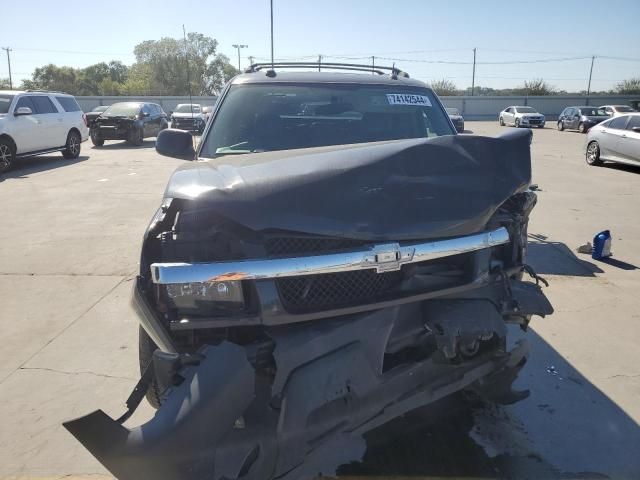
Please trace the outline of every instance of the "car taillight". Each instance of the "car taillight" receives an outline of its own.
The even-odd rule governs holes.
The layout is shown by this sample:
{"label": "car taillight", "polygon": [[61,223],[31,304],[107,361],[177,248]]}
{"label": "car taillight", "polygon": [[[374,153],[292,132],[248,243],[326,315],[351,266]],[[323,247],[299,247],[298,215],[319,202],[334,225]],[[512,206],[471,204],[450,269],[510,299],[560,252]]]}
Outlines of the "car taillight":
{"label": "car taillight", "polygon": [[85,113],[84,112],[82,116],[85,126],[88,127],[88,123],[87,118]]}

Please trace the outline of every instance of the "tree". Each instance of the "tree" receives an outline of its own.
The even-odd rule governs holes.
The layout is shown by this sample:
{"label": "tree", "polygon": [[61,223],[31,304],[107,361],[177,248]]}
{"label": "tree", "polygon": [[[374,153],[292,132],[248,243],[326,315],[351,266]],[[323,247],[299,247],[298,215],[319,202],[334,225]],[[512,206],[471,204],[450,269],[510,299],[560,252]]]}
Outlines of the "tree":
{"label": "tree", "polygon": [[525,81],[523,87],[514,89],[513,92],[514,95],[528,95],[535,96],[556,95],[556,88],[552,86],[542,79],[535,79],[530,81]]}
{"label": "tree", "polygon": [[442,96],[452,96],[457,95],[460,93],[455,84],[451,81],[447,79],[442,79],[430,83],[430,87],[435,91],[437,95]]}
{"label": "tree", "polygon": [[76,85],[78,78],[77,71],[70,67],[59,67],[53,64],[49,64],[42,67],[36,68],[33,74],[31,80],[24,80],[22,84],[22,89],[39,89],[61,91],[76,94],[77,90]]}
{"label": "tree", "polygon": [[640,95],[640,77],[636,78],[633,78],[625,80],[617,84],[615,89],[616,93],[624,95]]}
{"label": "tree", "polygon": [[231,65],[227,57],[216,53],[218,42],[214,39],[199,33],[192,32],[187,35],[186,43],[181,39],[176,39],[165,37],[157,41],[149,40],[136,45],[134,52],[138,64],[145,66],[150,74],[148,82],[152,89],[156,90],[155,94],[178,95],[183,95],[189,92],[189,82],[191,87],[191,92],[196,95],[209,95],[217,93],[225,83],[236,71]]}
{"label": "tree", "polygon": [[8,78],[0,78],[0,90],[6,90],[10,89],[10,83]]}

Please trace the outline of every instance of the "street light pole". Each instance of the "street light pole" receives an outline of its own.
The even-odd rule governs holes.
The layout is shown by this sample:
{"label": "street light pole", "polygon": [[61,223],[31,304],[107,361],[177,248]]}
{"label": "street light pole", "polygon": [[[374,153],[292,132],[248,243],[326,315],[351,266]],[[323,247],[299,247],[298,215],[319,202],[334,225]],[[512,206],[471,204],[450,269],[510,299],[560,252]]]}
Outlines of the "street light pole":
{"label": "street light pole", "polygon": [[240,49],[249,47],[247,46],[249,45],[237,44],[233,44],[232,46],[237,49],[238,57],[238,70],[240,73],[241,69],[241,64]]}
{"label": "street light pole", "polygon": [[590,71],[589,76],[587,94],[587,100],[588,100],[590,93],[592,77],[592,73],[594,64],[595,56],[592,56],[591,61]]}
{"label": "street light pole", "polygon": [[475,81],[476,61],[476,48],[473,48],[473,68],[472,79],[471,96],[475,95],[474,94]]}
{"label": "street light pole", "polygon": [[12,84],[12,74],[11,69],[10,52],[12,49],[8,47],[2,47],[2,49],[6,51],[8,64],[9,78],[10,87],[11,91],[13,89]]}

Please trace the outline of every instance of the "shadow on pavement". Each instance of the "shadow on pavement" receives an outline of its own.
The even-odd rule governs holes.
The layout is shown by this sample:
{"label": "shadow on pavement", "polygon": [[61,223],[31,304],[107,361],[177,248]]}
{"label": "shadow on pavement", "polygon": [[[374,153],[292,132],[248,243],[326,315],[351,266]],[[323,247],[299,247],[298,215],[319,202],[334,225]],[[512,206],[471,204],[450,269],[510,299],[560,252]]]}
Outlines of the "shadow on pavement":
{"label": "shadow on pavement", "polygon": [[529,239],[527,255],[527,261],[534,269],[538,274],[563,275],[571,276],[594,277],[596,273],[603,273],[603,270],[595,264],[577,257],[571,249],[565,243],[549,241],[544,235],[530,234]]}
{"label": "shadow on pavement", "polygon": [[98,147],[93,145],[89,148],[97,150],[111,150],[130,149],[151,148],[155,148],[155,136],[152,140],[145,139],[141,145],[137,146],[133,145],[125,140],[118,140],[108,141],[102,146]]}
{"label": "shadow on pavement", "polygon": [[610,162],[606,162],[600,167],[627,172],[631,173],[640,174],[640,164],[639,166]]}
{"label": "shadow on pavement", "polygon": [[635,265],[626,262],[611,257],[605,258],[604,258],[598,261],[619,268],[623,270],[635,270],[639,268]]}
{"label": "shadow on pavement", "polygon": [[82,154],[78,158],[71,160],[64,159],[61,154],[53,154],[56,156],[50,155],[37,156],[20,158],[14,161],[13,167],[10,171],[0,175],[0,182],[6,179],[22,179],[31,174],[68,166],[88,160],[90,157]]}
{"label": "shadow on pavement", "polygon": [[516,389],[531,389],[531,396],[519,403],[509,406],[498,406],[467,398],[457,394],[391,422],[365,435],[367,449],[361,461],[342,465],[338,470],[339,476],[372,479],[385,477],[418,479],[439,478],[588,479],[619,478],[640,478],[640,458],[636,449],[640,442],[640,427],[621,408],[574,368],[561,354],[531,329],[527,334],[515,334],[527,338],[532,345],[530,358],[515,385]]}

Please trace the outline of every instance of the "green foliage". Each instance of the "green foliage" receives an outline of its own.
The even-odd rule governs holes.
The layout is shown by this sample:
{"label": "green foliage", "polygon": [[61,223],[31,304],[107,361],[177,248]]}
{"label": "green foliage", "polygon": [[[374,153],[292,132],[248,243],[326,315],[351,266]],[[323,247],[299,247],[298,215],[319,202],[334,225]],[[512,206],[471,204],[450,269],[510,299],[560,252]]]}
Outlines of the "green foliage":
{"label": "green foliage", "polygon": [[636,78],[633,78],[625,80],[617,84],[615,89],[616,93],[626,95],[640,95],[640,77]]}
{"label": "green foliage", "polygon": [[435,91],[438,96],[452,96],[459,95],[460,93],[455,84],[451,81],[447,79],[442,79],[430,83],[430,87]]}
{"label": "green foliage", "polygon": [[6,90],[10,89],[10,83],[8,78],[0,78],[0,90]]}
{"label": "green foliage", "polygon": [[218,42],[214,39],[198,33],[188,33],[186,45],[182,39],[165,38],[142,42],[135,47],[134,52],[137,61],[130,68],[119,61],[103,62],[80,69],[50,64],[35,69],[30,80],[24,80],[21,87],[25,89],[39,89],[63,91],[76,95],[184,95],[188,93],[190,83],[192,95],[213,95],[220,91],[226,82],[237,73],[227,57],[216,53]]}

